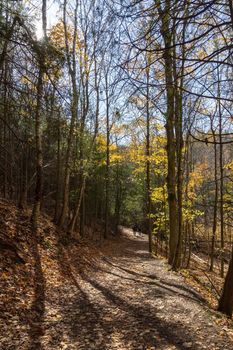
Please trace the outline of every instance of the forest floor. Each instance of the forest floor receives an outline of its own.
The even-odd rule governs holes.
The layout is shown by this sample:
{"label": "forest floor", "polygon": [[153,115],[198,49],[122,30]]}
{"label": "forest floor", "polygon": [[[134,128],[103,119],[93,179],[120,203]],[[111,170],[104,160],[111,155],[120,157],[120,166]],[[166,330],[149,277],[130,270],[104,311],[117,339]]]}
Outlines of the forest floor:
{"label": "forest floor", "polygon": [[119,237],[106,241],[98,248],[92,244],[82,241],[72,240],[61,243],[56,228],[45,216],[42,221],[39,238],[32,237],[28,224],[29,213],[20,213],[15,207],[9,208],[1,201],[0,206],[1,229],[0,240],[6,231],[18,242],[17,246],[23,253],[24,263],[14,257],[14,265],[8,249],[7,255],[2,251],[0,262],[1,273],[0,298],[0,350],[48,350],[53,349],[82,350],[139,350],[206,349],[215,350],[220,349],[233,350],[233,334],[232,323],[223,316],[209,308],[205,300],[190,286],[186,284],[182,276],[170,271],[165,261],[150,256],[147,251],[148,246],[147,237],[135,237],[131,230],[124,229]]}

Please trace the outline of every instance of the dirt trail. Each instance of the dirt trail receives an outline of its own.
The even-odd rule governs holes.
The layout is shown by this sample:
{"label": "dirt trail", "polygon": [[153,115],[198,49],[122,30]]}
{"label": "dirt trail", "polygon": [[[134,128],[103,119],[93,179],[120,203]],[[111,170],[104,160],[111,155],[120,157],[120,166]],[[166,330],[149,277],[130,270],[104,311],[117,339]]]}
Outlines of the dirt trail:
{"label": "dirt trail", "polygon": [[147,250],[147,237],[134,237],[130,230],[124,230],[122,240],[108,241],[102,249],[102,255],[99,259],[99,263],[85,272],[80,270],[79,260],[72,250],[63,249],[59,253],[59,259],[53,267],[53,272],[41,262],[44,275],[39,287],[44,288],[43,293],[39,293],[36,305],[38,309],[38,318],[24,327],[23,331],[19,326],[12,340],[6,339],[2,350],[40,349],[47,350],[53,349],[82,350],[146,350],[159,349],[163,350],[174,349],[191,349],[195,350],[204,349],[216,350],[221,349],[228,350],[233,349],[233,343],[226,331],[218,324],[219,318],[206,307],[197,293],[185,284],[182,277],[168,271],[168,267],[163,261],[149,257]]}

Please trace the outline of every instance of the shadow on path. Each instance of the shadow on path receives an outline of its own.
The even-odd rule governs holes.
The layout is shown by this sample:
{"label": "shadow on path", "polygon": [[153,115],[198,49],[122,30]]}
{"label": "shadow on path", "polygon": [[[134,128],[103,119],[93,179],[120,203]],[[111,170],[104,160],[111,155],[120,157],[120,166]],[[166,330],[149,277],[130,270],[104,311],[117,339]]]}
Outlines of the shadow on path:
{"label": "shadow on path", "polygon": [[[59,247],[58,257],[59,255],[60,270],[65,278],[69,278],[71,282],[76,288],[76,292],[71,296],[67,296],[67,305],[71,312],[66,313],[66,309],[63,309],[63,322],[69,325],[70,333],[70,337],[74,340],[78,340],[84,343],[84,345],[86,340],[86,349],[88,349],[90,343],[94,343],[99,346],[94,349],[109,350],[109,343],[112,327],[103,321],[104,308],[91,302],[88,294],[84,291],[84,287],[80,283],[77,278],[79,274],[75,275],[73,271],[73,267],[70,262],[69,256],[63,247]],[[104,334],[109,336],[108,338],[102,337],[102,333],[98,333],[96,329],[100,329],[104,330]],[[85,322],[83,322],[83,316],[85,316]]]}
{"label": "shadow on path", "polygon": [[[59,257],[60,269],[64,276],[69,278],[75,287],[73,294],[67,295],[66,302],[66,307],[63,308],[63,322],[68,325],[70,341],[74,344],[81,344],[81,348],[89,348],[90,342],[95,350],[105,350],[114,349],[112,342],[116,334],[120,335],[121,341],[125,349],[137,349],[140,345],[142,350],[151,347],[162,349],[163,346],[174,345],[181,350],[185,350],[184,339],[195,341],[193,333],[180,322],[169,322],[158,317],[156,313],[160,312],[155,305],[150,306],[144,301],[147,293],[150,293],[149,297],[164,299],[168,293],[179,294],[164,283],[152,281],[144,281],[139,279],[121,276],[111,270],[105,271],[98,269],[98,273],[91,277],[87,273],[77,274],[75,266],[71,264],[71,251],[62,247],[59,250]],[[131,292],[130,286],[124,287],[124,278],[129,279],[133,284],[140,283],[144,293],[141,300],[137,300],[132,288],[132,298],[129,302],[124,296],[124,292]],[[115,286],[107,286],[112,281],[107,278],[108,273],[120,278],[114,282],[120,289],[123,284],[123,291],[114,290]],[[133,276],[139,276],[141,275],[129,269],[122,268],[122,270]],[[112,269],[116,268],[121,269],[119,265],[108,260],[109,265]],[[150,279],[150,276],[142,274],[141,277],[145,277]],[[184,294],[180,293],[181,297],[190,297]],[[174,287],[181,290],[180,286],[172,285]],[[189,349],[198,350],[196,346]],[[98,281],[101,274],[101,283]],[[122,249],[120,254],[124,257]],[[151,288],[152,283],[155,288]],[[134,244],[134,247],[139,245]]]}
{"label": "shadow on path", "polygon": [[[156,316],[157,311],[155,307],[149,307],[143,304],[143,299],[140,305],[131,304],[108,288],[99,283],[95,280],[91,279],[87,276],[83,277],[84,279],[103,294],[107,301],[114,305],[127,314],[135,321],[131,323],[131,328],[124,336],[126,342],[130,341],[131,344],[136,338],[135,346],[140,345],[140,337],[137,326],[143,331],[147,330],[149,325],[151,332],[148,332],[147,335],[142,337],[143,342],[145,342],[147,347],[153,346],[154,348],[162,344],[158,339],[162,339],[167,344],[175,345],[178,349],[183,350],[188,349],[184,345],[183,347],[184,339],[188,339],[194,342],[194,335],[179,322],[175,323],[162,320]],[[197,346],[193,347],[189,347],[190,349],[197,350]],[[159,337],[153,337],[153,334],[157,334]],[[121,323],[122,330],[125,324]]]}
{"label": "shadow on path", "polygon": [[[199,295],[193,290],[189,288],[182,285],[177,284],[166,281],[160,278],[155,274],[152,275],[139,273],[129,269],[123,268],[121,265],[114,263],[107,259],[104,259],[107,263],[108,264],[130,275],[144,278],[149,279],[152,281],[147,281],[119,275],[111,271],[111,268],[109,271],[106,269],[101,269],[103,272],[117,276],[120,278],[133,281],[136,283],[152,285],[157,286],[173,294],[179,295],[185,298],[195,301],[199,303],[201,302],[206,304],[206,300]],[[181,292],[183,291],[184,293]]]}
{"label": "shadow on path", "polygon": [[32,239],[32,251],[34,259],[34,299],[31,308],[29,316],[29,327],[30,325],[29,333],[29,337],[30,337],[28,350],[38,350],[42,349],[41,338],[44,334],[44,330],[43,325],[45,309],[45,287],[46,285],[42,267],[41,259],[37,239],[35,236]]}

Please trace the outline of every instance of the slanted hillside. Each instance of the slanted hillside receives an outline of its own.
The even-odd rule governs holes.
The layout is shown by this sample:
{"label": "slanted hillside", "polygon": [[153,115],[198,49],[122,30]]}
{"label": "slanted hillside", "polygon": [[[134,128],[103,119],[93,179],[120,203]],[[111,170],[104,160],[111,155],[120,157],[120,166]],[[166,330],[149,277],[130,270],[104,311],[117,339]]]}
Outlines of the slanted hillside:
{"label": "slanted hillside", "polygon": [[14,349],[24,349],[26,345],[28,336],[33,338],[43,333],[42,328],[39,326],[45,311],[45,303],[46,295],[50,285],[55,288],[66,281],[67,277],[65,271],[65,260],[68,255],[66,250],[70,250],[77,261],[77,273],[81,272],[95,266],[98,262],[97,260],[101,253],[89,242],[88,246],[83,240],[78,242],[73,239],[65,239],[64,233],[59,231],[56,227],[46,215],[41,215],[37,236],[33,233],[30,222],[31,210],[23,210],[19,209],[12,203],[4,200],[0,200],[0,308],[0,349],[12,349],[11,343]]}

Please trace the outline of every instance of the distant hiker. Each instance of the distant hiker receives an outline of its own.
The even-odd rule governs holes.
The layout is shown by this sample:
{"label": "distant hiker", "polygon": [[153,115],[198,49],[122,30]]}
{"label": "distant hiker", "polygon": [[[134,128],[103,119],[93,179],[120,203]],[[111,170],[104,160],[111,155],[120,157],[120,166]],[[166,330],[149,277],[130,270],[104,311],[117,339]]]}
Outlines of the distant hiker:
{"label": "distant hiker", "polygon": [[139,236],[142,237],[142,231],[140,226],[139,225],[138,230]]}
{"label": "distant hiker", "polygon": [[132,226],[134,236],[137,236],[138,229],[138,225],[136,224],[134,224],[133,228]]}
{"label": "distant hiker", "polygon": [[142,234],[142,232],[140,226],[137,224],[136,223],[133,227],[133,232],[136,237],[139,236],[143,235]]}

